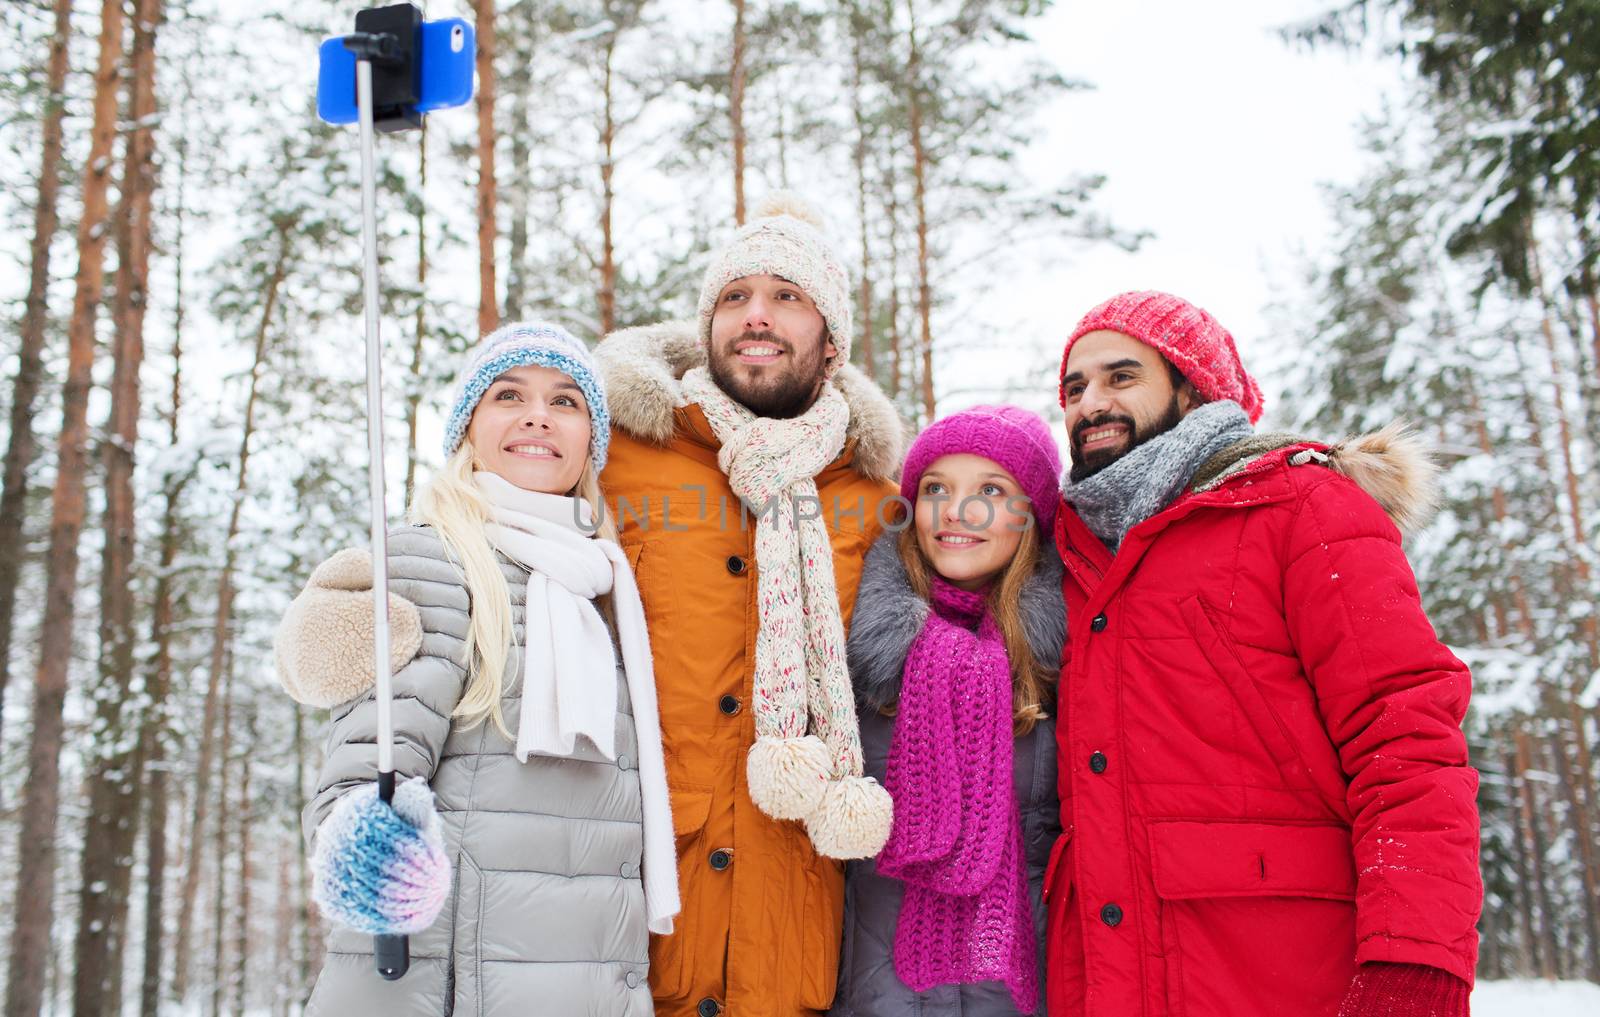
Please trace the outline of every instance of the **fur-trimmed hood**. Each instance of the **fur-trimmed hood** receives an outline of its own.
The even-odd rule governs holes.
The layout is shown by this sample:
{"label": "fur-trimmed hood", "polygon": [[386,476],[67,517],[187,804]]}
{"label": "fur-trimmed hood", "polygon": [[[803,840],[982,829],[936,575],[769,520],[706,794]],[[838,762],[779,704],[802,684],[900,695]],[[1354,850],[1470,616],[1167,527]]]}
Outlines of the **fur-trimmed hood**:
{"label": "fur-trimmed hood", "polygon": [[1307,446],[1287,457],[1291,465],[1321,464],[1349,478],[1379,503],[1401,531],[1410,535],[1428,524],[1438,503],[1438,470],[1430,445],[1403,422],[1395,422],[1377,431],[1339,441],[1330,445],[1283,433],[1261,434],[1223,450],[1200,467],[1190,484],[1194,492],[1212,491],[1265,455],[1285,448]]}
{"label": "fur-trimmed hood", "polygon": [[[674,411],[686,405],[680,379],[689,369],[706,364],[706,353],[693,322],[681,321],[624,329],[607,336],[593,352],[606,385],[607,401],[614,426],[637,438],[662,446],[672,439],[676,429]],[[873,381],[853,365],[845,364],[836,371],[831,381],[844,396],[850,411],[847,440],[854,442],[854,469],[874,480],[893,480],[897,476],[905,448],[905,429],[894,406]]]}
{"label": "fur-trimmed hood", "polygon": [[[889,530],[878,538],[867,554],[848,638],[848,661],[858,705],[878,709],[898,703],[906,655],[927,618],[930,605],[912,590],[897,548],[898,533]],[[1052,543],[1042,542],[1036,570],[1022,591],[1022,606],[1028,642],[1040,664],[1052,671],[1059,669],[1067,628],[1062,586],[1063,567]]]}

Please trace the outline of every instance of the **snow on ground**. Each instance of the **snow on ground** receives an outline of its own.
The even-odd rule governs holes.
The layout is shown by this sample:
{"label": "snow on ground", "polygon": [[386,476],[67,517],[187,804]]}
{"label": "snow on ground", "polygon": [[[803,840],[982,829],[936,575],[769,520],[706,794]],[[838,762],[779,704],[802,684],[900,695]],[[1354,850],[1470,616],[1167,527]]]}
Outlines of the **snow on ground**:
{"label": "snow on ground", "polygon": [[1600,985],[1581,981],[1549,982],[1538,980],[1479,981],[1472,996],[1472,1017],[1600,1017]]}

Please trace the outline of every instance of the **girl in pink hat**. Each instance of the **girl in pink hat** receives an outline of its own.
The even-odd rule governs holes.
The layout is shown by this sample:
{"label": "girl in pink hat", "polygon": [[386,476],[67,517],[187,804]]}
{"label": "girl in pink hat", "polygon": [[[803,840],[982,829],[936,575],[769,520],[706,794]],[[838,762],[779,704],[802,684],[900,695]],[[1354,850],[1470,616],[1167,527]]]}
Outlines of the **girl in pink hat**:
{"label": "girl in pink hat", "polygon": [[1050,844],[1059,832],[1053,723],[1055,680],[1066,630],[1059,561],[1050,544],[1062,464],[1048,427],[1037,415],[1013,406],[981,406],[938,420],[915,441],[903,467],[901,493],[911,512],[898,531],[885,533],[868,553],[848,641],[867,775],[882,780],[894,800],[893,829],[879,857],[848,863],[840,985],[831,1015],[884,1017],[935,1011],[957,1017],[1006,1017],[1042,1013],[1043,882]]}

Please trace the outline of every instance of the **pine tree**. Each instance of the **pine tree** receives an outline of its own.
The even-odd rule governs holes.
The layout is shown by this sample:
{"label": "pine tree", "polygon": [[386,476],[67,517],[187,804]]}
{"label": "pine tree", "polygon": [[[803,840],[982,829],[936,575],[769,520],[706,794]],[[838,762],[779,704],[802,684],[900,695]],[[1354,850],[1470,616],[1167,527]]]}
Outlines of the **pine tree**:
{"label": "pine tree", "polygon": [[135,666],[133,566],[134,546],[134,462],[141,412],[139,379],[144,356],[144,325],[151,246],[152,197],[155,185],[154,146],[156,36],[163,9],[160,0],[139,0],[135,8],[126,145],[115,232],[118,260],[115,279],[112,399],[106,439],[101,445],[106,495],[101,583],[100,674],[93,696],[96,711],[86,769],[89,809],[82,856],[78,929],[74,962],[74,1017],[110,1017],[121,1012],[121,988],[128,902],[141,802],[143,763],[137,751],[141,707],[132,700]]}
{"label": "pine tree", "polygon": [[37,453],[32,420],[43,379],[43,355],[49,314],[47,305],[51,248],[58,226],[58,196],[63,155],[63,123],[71,30],[72,0],[55,0],[43,105],[40,154],[33,214],[29,281],[20,333],[17,373],[13,383],[8,444],[4,462],[3,488],[0,492],[0,710],[9,684],[18,579],[23,556],[23,533],[26,510],[27,472]]}
{"label": "pine tree", "polygon": [[95,327],[104,279],[103,253],[107,236],[107,197],[116,121],[118,75],[122,63],[124,19],[120,0],[105,0],[102,6],[91,147],[83,179],[83,208],[78,231],[79,261],[73,309],[68,335],[68,372],[63,391],[63,422],[58,440],[56,481],[53,489],[48,588],[35,684],[28,771],[18,843],[18,875],[6,1000],[6,1017],[36,1017],[43,999],[47,957],[51,954],[52,907],[56,872],[56,839],[60,802],[60,757],[77,585],[79,545],[85,514],[87,408],[95,350]]}

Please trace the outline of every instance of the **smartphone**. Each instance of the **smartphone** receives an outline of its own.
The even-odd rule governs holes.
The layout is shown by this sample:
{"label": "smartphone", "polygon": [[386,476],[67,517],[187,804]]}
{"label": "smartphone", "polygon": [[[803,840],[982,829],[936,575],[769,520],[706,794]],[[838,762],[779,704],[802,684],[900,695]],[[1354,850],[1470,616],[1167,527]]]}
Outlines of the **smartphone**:
{"label": "smartphone", "polygon": [[[475,31],[464,19],[452,18],[422,23],[419,28],[412,71],[418,98],[413,109],[417,114],[463,105],[472,98],[475,67]],[[339,37],[323,41],[319,49],[319,72],[317,88],[317,113],[320,119],[330,124],[348,124],[358,121],[355,80],[356,58]]]}

